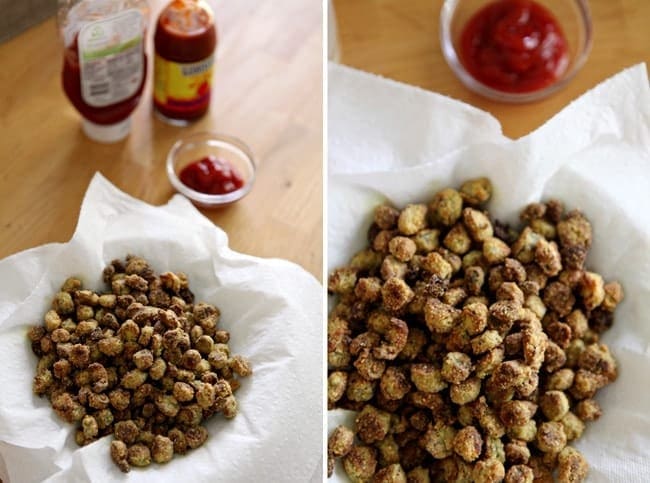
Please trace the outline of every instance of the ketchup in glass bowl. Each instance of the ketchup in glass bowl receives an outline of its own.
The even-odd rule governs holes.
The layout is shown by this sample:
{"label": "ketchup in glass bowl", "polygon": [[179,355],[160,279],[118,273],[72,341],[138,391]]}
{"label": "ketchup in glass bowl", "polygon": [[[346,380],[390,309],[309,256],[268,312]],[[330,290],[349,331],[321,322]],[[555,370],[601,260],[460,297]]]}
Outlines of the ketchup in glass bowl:
{"label": "ketchup in glass bowl", "polygon": [[591,21],[587,0],[445,0],[440,17],[440,40],[445,59],[462,83],[471,90],[486,97],[503,102],[529,102],[541,99],[560,89],[569,82],[586,61],[591,44]]}
{"label": "ketchup in glass bowl", "polygon": [[236,138],[220,134],[206,132],[191,135],[176,142],[171,149],[167,158],[167,173],[171,184],[180,193],[187,197],[196,205],[203,208],[214,208],[230,204],[244,197],[252,188],[255,177],[255,163],[253,155],[244,142]]}

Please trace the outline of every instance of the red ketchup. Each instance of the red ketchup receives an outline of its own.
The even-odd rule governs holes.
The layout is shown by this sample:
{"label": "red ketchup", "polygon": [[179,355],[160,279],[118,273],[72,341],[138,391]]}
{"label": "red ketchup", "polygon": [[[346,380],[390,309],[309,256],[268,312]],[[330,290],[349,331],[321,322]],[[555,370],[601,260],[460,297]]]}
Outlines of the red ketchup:
{"label": "red ketchup", "polygon": [[87,136],[98,142],[116,142],[127,136],[130,129],[131,115],[137,106],[145,84],[147,72],[147,61],[145,46],[148,6],[146,0],[96,2],[92,0],[72,0],[67,2],[60,2],[60,30],[64,43],[64,54],[62,74],[63,89],[70,101],[82,116],[82,127]]}
{"label": "red ketchup", "polygon": [[542,5],[529,0],[499,0],[479,10],[468,22],[462,32],[460,39],[460,54],[462,62],[468,72],[477,80],[493,89],[514,93],[524,93],[538,90],[553,84],[565,71],[569,63],[568,43],[559,23],[552,13]]}
{"label": "red ketchup", "polygon": [[199,0],[173,0],[160,14],[155,32],[154,40],[156,53],[154,75],[154,107],[162,118],[174,124],[186,124],[205,115],[210,105],[214,53],[217,43],[217,35],[213,13],[206,2]]}
{"label": "red ketchup", "polygon": [[231,164],[224,160],[213,156],[207,156],[184,167],[180,173],[179,177],[182,183],[194,190],[206,194],[223,195],[237,190],[244,186],[244,181],[236,169]]}

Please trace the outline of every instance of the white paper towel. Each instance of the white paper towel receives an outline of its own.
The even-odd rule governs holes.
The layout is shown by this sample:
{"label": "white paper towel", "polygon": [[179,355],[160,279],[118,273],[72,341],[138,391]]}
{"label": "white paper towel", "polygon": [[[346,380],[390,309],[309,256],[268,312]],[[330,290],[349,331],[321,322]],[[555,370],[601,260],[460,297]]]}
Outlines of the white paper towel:
{"label": "white paper towel", "polygon": [[[197,482],[310,481],[321,464],[322,395],[322,286],[302,268],[282,260],[262,259],[237,253],[229,249],[227,235],[199,213],[187,199],[175,195],[166,206],[154,207],[125,195],[98,174],[94,177],[84,199],[75,235],[69,243],[48,245],[26,251],[0,261],[0,369],[2,388],[0,399],[0,453],[6,465],[5,483],[146,482]],[[46,399],[33,396],[31,386],[37,359],[32,353],[25,334],[30,325],[39,324],[57,289],[69,275],[78,275],[89,288],[101,289],[101,270],[111,259],[124,257],[128,252],[144,256],[158,273],[169,270],[186,272],[197,299],[216,304],[222,311],[221,326],[231,332],[231,349],[251,359],[255,374],[243,380],[237,395],[240,411],[233,421],[217,416],[207,422],[209,437],[205,445],[164,465],[152,464],[148,469],[122,474],[109,457],[110,436],[80,449],[74,442],[74,427],[57,418]]]}
{"label": "white paper towel", "polygon": [[[603,408],[603,417],[587,426],[586,434],[574,445],[586,455],[590,465],[589,482],[650,482],[650,209],[650,93],[645,65],[637,65],[608,80],[575,101],[532,134],[514,141],[503,136],[497,121],[488,114],[448,98],[333,64],[329,68],[329,130],[328,269],[342,265],[365,244],[365,236],[375,205],[386,200],[400,206],[416,201],[429,201],[436,190],[446,186],[457,186],[464,180],[480,176],[490,176],[496,190],[488,208],[498,219],[516,223],[518,211],[527,203],[556,196],[570,207],[582,209],[593,223],[594,241],[586,264],[610,279],[620,280],[627,296],[616,312],[614,327],[603,336],[621,365],[618,381],[599,392],[597,398]],[[342,422],[352,425],[352,413],[332,410],[328,415],[330,430]],[[340,467],[332,481],[348,481]]]}

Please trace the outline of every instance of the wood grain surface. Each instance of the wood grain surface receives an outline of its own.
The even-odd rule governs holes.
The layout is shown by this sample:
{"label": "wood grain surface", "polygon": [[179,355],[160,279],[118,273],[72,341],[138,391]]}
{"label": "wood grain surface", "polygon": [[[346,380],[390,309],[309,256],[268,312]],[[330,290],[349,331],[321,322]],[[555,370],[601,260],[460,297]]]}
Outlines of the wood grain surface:
{"label": "wood grain surface", "polygon": [[[98,170],[124,192],[153,204],[164,204],[174,193],[164,170],[166,154],[177,138],[208,129],[239,137],[251,147],[258,161],[257,181],[251,193],[238,203],[217,211],[202,211],[228,233],[232,249],[257,256],[286,258],[301,265],[318,278],[322,278],[322,21],[320,2],[299,0],[224,0],[214,2],[220,37],[217,55],[213,101],[209,115],[189,128],[170,127],[151,115],[151,79],[133,119],[134,126],[128,140],[114,145],[101,145],[88,140],[81,131],[79,115],[66,99],[61,87],[62,51],[53,18],[0,46],[0,246],[0,258],[43,243],[67,241],[73,233],[82,199],[92,175]],[[152,20],[166,2],[150,0]]]}
{"label": "wood grain surface", "polygon": [[341,62],[347,65],[450,96],[469,103],[493,114],[501,123],[505,134],[515,139],[537,128],[579,95],[624,68],[639,62],[650,61],[650,2],[646,0],[589,0],[593,19],[594,39],[592,51],[584,67],[565,88],[551,97],[535,103],[520,105],[503,104],[485,99],[467,90],[455,76],[444,60],[439,41],[439,13],[444,0],[334,0],[339,33]]}

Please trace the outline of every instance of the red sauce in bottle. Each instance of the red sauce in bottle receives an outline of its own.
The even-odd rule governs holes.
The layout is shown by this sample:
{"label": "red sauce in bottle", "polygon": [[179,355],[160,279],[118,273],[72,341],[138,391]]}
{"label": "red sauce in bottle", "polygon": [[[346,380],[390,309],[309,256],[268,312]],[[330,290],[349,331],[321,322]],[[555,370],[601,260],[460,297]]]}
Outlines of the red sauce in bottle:
{"label": "red sauce in bottle", "polygon": [[468,22],[462,32],[460,39],[460,52],[461,60],[467,70],[475,79],[492,88],[505,92],[522,93],[538,90],[553,84],[565,71],[569,63],[568,43],[559,23],[552,13],[543,6],[529,0],[499,0],[479,10]]}
{"label": "red sauce in bottle", "polygon": [[81,77],[77,37],[74,40],[70,45],[65,48],[62,76],[63,89],[70,101],[83,117],[96,124],[105,125],[109,125],[117,123],[129,117],[137,106],[143,91],[147,72],[147,57],[144,51],[142,52],[144,73],[142,80],[136,92],[130,97],[112,105],[101,107],[93,107],[85,102],[82,95],[81,84]]}
{"label": "red sauce in bottle", "polygon": [[202,117],[209,108],[211,93],[212,71],[217,40],[217,34],[213,15],[208,5],[200,0],[173,0],[160,14],[154,36],[156,55],[155,61],[154,106],[157,111],[170,120],[191,121]]}
{"label": "red sauce in bottle", "polygon": [[237,190],[244,186],[244,181],[236,169],[231,164],[224,160],[213,156],[207,156],[184,167],[181,171],[179,177],[181,182],[192,189],[199,192],[207,194],[226,194]]}

